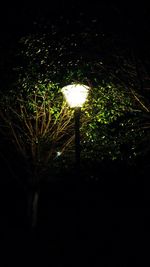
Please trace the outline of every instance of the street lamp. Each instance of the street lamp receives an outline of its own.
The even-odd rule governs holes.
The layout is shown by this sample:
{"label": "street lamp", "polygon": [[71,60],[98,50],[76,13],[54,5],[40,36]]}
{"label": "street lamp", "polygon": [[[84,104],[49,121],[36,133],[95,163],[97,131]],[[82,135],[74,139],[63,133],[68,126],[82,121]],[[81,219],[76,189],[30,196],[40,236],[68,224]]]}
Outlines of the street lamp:
{"label": "street lamp", "polygon": [[80,118],[81,108],[86,100],[90,87],[80,84],[70,84],[72,85],[68,85],[62,88],[62,92],[68,104],[71,108],[74,108],[75,127],[75,147],[76,165],[76,171],[79,172],[80,168]]}

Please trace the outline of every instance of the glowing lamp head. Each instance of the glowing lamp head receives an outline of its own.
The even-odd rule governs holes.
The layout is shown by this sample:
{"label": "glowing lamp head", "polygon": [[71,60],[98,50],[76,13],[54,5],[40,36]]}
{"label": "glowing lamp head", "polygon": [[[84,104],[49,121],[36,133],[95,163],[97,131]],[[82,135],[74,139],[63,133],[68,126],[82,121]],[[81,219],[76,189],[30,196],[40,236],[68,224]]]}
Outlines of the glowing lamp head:
{"label": "glowing lamp head", "polygon": [[85,102],[88,95],[88,92],[90,88],[88,86],[80,84],[71,84],[73,85],[68,85],[62,88],[62,92],[69,106],[73,108],[78,107],[82,107],[84,103]]}

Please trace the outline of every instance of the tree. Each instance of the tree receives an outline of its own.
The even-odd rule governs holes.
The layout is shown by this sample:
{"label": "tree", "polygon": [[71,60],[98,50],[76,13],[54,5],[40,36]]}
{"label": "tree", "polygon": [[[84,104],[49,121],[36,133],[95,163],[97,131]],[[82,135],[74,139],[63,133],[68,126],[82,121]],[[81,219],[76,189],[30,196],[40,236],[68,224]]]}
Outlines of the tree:
{"label": "tree", "polygon": [[[48,164],[52,164],[52,161],[61,153],[68,147],[73,138],[72,115],[72,111],[68,109],[66,103],[62,100],[62,96],[59,91],[56,84],[48,84],[47,86],[42,84],[36,84],[34,90],[30,90],[26,92],[21,91],[19,92],[11,91],[8,96],[2,97],[5,104],[1,110],[1,118],[3,122],[1,129],[3,133],[14,145],[19,153],[25,160],[28,173],[26,184],[27,188],[31,188],[31,193],[29,196],[33,202],[38,198],[39,188],[39,183],[46,170],[47,170]],[[52,91],[57,89],[57,93]]]}
{"label": "tree", "polygon": [[[74,133],[73,126],[73,111],[69,109],[63,99],[61,92],[61,88],[65,85],[74,82],[85,83],[91,87],[88,100],[83,108],[81,123],[81,131],[82,159],[87,160],[92,159],[100,161],[105,160],[114,160],[119,159],[123,160],[134,159],[138,152],[137,144],[143,135],[143,130],[139,124],[142,108],[146,108],[142,101],[138,96],[137,92],[138,82],[136,74],[136,67],[124,49],[116,50],[116,40],[110,36],[105,35],[100,32],[97,33],[95,26],[83,30],[82,27],[74,33],[69,30],[64,32],[60,27],[52,27],[50,31],[28,35],[20,40],[19,49],[19,53],[16,58],[17,63],[14,69],[16,80],[11,89],[6,91],[1,97],[1,109],[0,113],[1,121],[1,133],[11,141],[25,161],[29,174],[26,182],[29,194],[29,207],[34,207],[33,215],[36,213],[39,185],[50,165],[51,167],[51,174],[54,163],[60,163],[59,159],[61,154],[61,161],[69,163],[66,158],[72,159]],[[110,47],[111,42],[111,51],[109,51]]]}

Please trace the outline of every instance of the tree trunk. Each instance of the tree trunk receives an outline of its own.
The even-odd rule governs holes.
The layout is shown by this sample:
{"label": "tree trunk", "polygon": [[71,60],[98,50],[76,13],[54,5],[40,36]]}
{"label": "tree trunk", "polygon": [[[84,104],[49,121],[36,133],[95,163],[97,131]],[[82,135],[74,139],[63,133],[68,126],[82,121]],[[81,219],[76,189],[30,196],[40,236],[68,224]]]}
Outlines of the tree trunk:
{"label": "tree trunk", "polygon": [[30,225],[33,230],[35,228],[37,224],[38,208],[39,192],[37,191],[33,191],[29,193],[28,196],[28,209],[27,214],[29,222]]}

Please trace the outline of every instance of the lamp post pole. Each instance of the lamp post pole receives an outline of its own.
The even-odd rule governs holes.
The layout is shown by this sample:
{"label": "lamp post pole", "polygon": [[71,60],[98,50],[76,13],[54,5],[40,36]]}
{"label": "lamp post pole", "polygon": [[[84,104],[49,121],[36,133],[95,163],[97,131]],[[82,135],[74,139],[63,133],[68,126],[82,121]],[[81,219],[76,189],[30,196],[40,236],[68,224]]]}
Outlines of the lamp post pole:
{"label": "lamp post pole", "polygon": [[80,119],[81,107],[75,107],[74,113],[75,123],[75,150],[76,164],[76,168],[77,174],[80,174],[80,154],[81,150],[80,145]]}
{"label": "lamp post pole", "polygon": [[88,86],[80,84],[73,84],[65,86],[62,88],[62,92],[68,104],[71,108],[74,108],[74,112],[75,128],[75,169],[77,177],[80,178],[80,153],[81,149],[80,144],[80,118],[81,108],[86,100],[87,96],[88,96],[88,92],[90,88]]}

